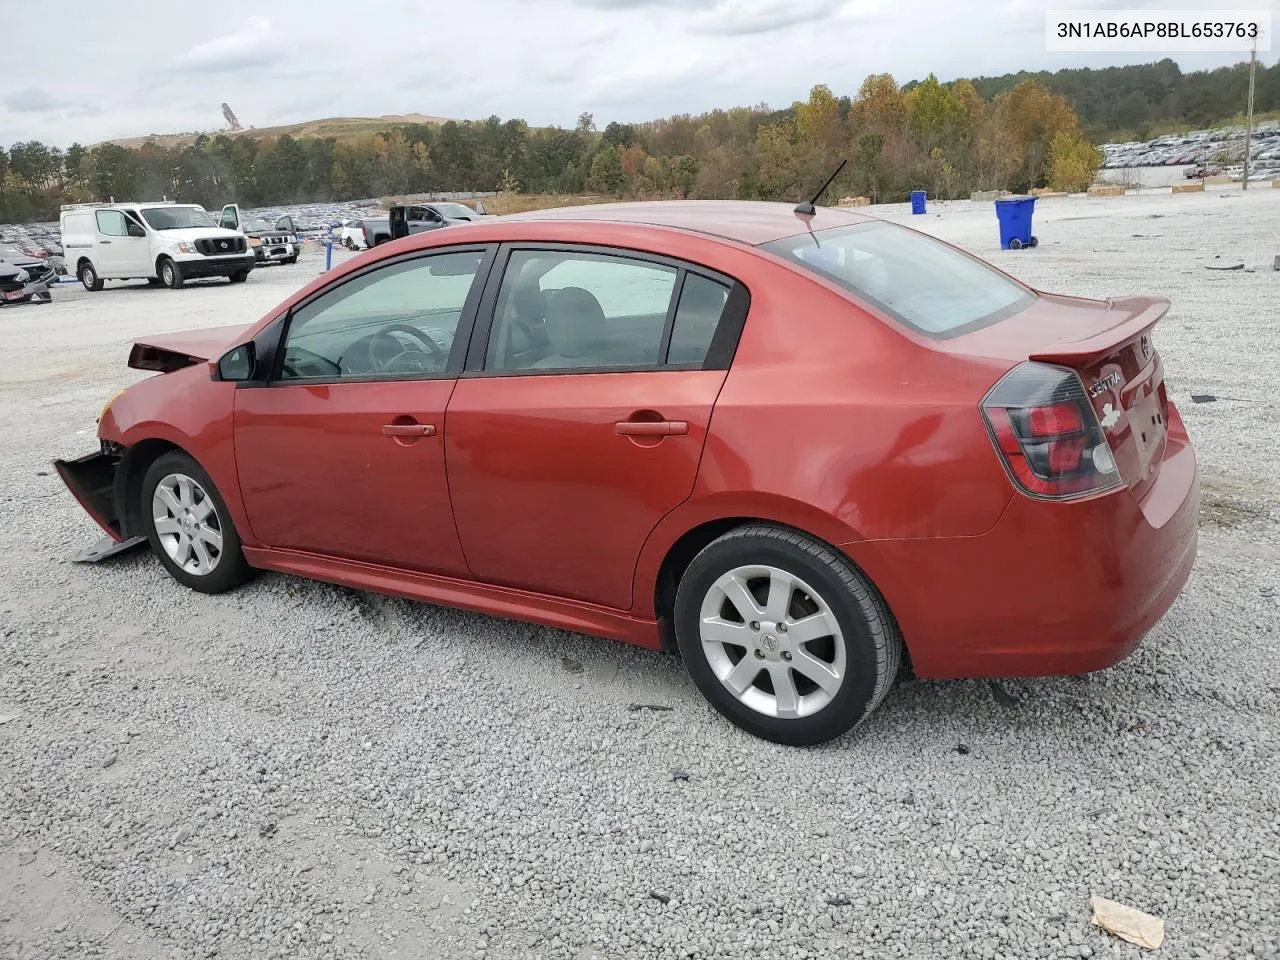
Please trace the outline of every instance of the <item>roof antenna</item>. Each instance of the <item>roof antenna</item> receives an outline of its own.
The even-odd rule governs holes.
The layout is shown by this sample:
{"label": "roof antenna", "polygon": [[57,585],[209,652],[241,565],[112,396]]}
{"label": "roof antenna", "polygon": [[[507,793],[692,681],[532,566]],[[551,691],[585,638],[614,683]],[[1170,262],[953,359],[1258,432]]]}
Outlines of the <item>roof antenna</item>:
{"label": "roof antenna", "polygon": [[802,202],[794,208],[794,213],[798,215],[813,216],[816,212],[815,204],[848,162],[846,157],[835,171],[809,201]]}

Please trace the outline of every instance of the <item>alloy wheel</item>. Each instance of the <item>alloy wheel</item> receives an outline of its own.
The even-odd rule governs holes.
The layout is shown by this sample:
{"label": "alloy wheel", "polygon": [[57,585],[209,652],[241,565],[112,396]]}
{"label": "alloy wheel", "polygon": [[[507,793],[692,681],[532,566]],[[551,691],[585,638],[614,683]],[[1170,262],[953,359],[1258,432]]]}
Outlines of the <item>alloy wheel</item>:
{"label": "alloy wheel", "polygon": [[163,477],[157,485],[152,498],[152,516],[159,542],[171,560],[181,569],[195,576],[206,576],[215,570],[222,556],[223,544],[222,526],[214,501],[200,483],[185,474],[172,473]]}
{"label": "alloy wheel", "polygon": [[813,715],[831,703],[845,682],[847,663],[846,647],[842,631],[831,607],[809,584],[787,571],[772,565],[738,566],[718,578],[703,598],[700,611],[699,631],[703,652],[714,675],[735,698],[752,710],[769,717],[792,719]]}

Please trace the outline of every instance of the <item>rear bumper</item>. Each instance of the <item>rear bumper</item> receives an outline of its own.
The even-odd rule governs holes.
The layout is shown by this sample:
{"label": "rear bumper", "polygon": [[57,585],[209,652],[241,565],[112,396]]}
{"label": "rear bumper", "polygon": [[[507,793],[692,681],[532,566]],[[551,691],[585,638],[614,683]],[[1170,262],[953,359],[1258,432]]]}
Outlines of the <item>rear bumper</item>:
{"label": "rear bumper", "polygon": [[116,504],[116,480],[120,458],[100,451],[72,460],[54,460],[54,467],[68,489],[93,520],[118,544],[126,539]]}
{"label": "rear bumper", "polygon": [[1127,489],[1076,503],[1043,503],[1017,495],[993,530],[980,537],[850,544],[845,548],[884,592],[902,630],[917,676],[932,679],[1072,675],[1108,668],[1127,657],[1169,609],[1187,581],[1197,553],[1200,488],[1195,454],[1184,432],[1172,432],[1158,479],[1139,502]]}
{"label": "rear bumper", "polygon": [[184,278],[200,278],[231,275],[242,270],[252,270],[257,259],[250,253],[242,256],[197,259],[178,261],[177,265]]}

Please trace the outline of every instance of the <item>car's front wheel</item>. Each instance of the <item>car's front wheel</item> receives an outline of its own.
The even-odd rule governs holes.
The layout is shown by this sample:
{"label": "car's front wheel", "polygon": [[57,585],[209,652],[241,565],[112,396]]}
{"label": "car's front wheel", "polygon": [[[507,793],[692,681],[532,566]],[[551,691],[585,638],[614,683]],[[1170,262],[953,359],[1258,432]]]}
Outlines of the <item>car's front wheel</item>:
{"label": "car's front wheel", "polygon": [[850,562],[828,546],[800,532],[776,526],[752,524],[738,528],[713,541],[696,556],[680,580],[674,609],[678,647],[693,680],[714,707],[735,724],[760,738],[791,745],[814,745],[837,738],[858,724],[880,704],[897,677],[903,643],[895,622],[879,594]]}
{"label": "car's front wheel", "polygon": [[241,270],[229,274],[229,279],[231,283],[236,284],[245,282],[248,278],[249,272],[248,270]]}
{"label": "car's front wheel", "polygon": [[179,582],[200,592],[217,593],[229,590],[249,580],[254,572],[245,559],[240,540],[224,503],[206,472],[187,454],[175,451],[162,455],[148,469],[143,479],[141,510],[147,535],[152,548],[168,572]]}
{"label": "car's front wheel", "polygon": [[172,290],[183,286],[184,278],[181,270],[174,261],[166,257],[160,261],[159,278],[164,285]]}

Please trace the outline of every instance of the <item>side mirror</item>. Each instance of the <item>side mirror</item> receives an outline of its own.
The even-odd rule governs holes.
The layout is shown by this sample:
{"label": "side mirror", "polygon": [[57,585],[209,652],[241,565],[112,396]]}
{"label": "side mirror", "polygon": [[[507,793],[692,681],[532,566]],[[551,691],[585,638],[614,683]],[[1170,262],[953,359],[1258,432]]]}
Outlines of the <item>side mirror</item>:
{"label": "side mirror", "polygon": [[127,221],[127,235],[131,237],[146,237],[146,230],[140,225],[131,221]]}
{"label": "side mirror", "polygon": [[236,347],[224,354],[217,362],[217,379],[224,381],[237,382],[251,379],[254,371],[255,363],[255,348],[253,342],[249,342]]}

